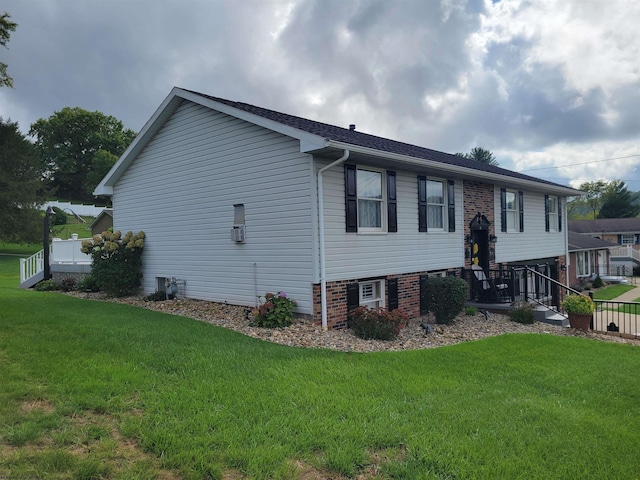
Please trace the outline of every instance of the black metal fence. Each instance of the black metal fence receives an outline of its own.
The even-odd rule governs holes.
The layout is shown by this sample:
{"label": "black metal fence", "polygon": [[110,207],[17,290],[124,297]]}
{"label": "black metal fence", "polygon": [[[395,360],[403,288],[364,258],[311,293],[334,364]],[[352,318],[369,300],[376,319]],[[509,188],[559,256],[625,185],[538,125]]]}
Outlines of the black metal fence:
{"label": "black metal fence", "polygon": [[617,333],[624,337],[631,338],[640,338],[640,303],[632,302],[623,302],[611,300],[593,300],[596,304],[596,310],[593,315],[590,327],[593,330],[598,332]]}

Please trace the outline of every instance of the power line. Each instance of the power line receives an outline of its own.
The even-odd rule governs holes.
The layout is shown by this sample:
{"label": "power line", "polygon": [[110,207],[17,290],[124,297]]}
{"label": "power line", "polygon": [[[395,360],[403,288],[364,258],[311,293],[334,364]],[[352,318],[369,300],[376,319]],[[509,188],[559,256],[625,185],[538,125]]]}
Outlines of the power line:
{"label": "power line", "polygon": [[586,162],[578,163],[563,165],[556,166],[542,167],[524,170],[521,170],[521,172],[528,172],[533,171],[550,169],[554,168],[554,169],[573,166],[587,165],[595,163],[599,163],[614,160],[630,158],[636,157],[640,157],[640,154],[635,154],[633,155],[625,156],[606,159]]}

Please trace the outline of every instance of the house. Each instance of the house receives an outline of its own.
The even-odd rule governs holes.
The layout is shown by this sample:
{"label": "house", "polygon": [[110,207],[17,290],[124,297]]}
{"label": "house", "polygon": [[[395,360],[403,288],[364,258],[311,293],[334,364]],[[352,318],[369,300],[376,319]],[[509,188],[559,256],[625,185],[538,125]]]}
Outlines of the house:
{"label": "house", "polygon": [[634,269],[640,268],[640,218],[606,218],[591,220],[569,220],[569,230],[580,234],[610,242],[619,246],[610,249],[611,260],[608,275],[631,275]]}
{"label": "house", "polygon": [[284,291],[297,302],[297,313],[311,317],[325,328],[345,326],[348,309],[361,305],[402,309],[413,317],[422,313],[420,290],[427,275],[458,274],[475,263],[487,269],[534,263],[564,282],[564,272],[560,267],[567,260],[566,197],[581,193],[571,188],[473,160],[359,132],[352,126],[343,128],[175,87],[93,193],[112,198],[114,229],[146,232],[143,262],[143,292],[162,291],[169,278],[183,282],[186,297],[253,307],[263,293]]}
{"label": "house", "polygon": [[573,286],[578,285],[589,279],[595,275],[609,275],[609,266],[610,254],[609,249],[616,246],[614,243],[571,231],[568,234],[570,260],[568,263],[568,285]]}
{"label": "house", "polygon": [[89,227],[92,236],[96,235],[108,230],[113,227],[113,211],[109,208],[105,208],[97,215]]}

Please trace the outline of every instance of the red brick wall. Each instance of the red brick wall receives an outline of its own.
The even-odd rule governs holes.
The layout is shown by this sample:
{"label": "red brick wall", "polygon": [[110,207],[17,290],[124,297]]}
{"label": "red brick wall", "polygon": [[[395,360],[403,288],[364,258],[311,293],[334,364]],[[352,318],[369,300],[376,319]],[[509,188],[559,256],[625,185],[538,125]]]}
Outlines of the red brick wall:
{"label": "red brick wall", "polygon": [[[420,275],[430,273],[425,271],[406,274],[394,275],[378,278],[387,280],[393,278],[397,278],[398,282],[398,308],[404,312],[411,318],[420,316],[420,294],[419,281]],[[331,282],[327,282],[327,326],[330,328],[343,328],[347,326],[347,285],[351,283],[357,283],[359,279],[352,279],[350,280]],[[313,317],[315,323],[321,324],[321,308],[320,285],[316,283],[313,287],[313,302],[314,312]],[[385,304],[388,304],[388,292],[385,290]],[[388,285],[385,281],[385,286]]]}

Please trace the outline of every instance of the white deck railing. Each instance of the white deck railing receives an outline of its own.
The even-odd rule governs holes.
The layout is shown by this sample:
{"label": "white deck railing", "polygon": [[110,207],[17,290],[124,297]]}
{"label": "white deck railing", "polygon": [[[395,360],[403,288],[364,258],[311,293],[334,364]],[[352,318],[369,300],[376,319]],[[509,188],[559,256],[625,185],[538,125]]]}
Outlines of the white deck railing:
{"label": "white deck railing", "polygon": [[635,249],[631,245],[622,246],[614,247],[610,248],[610,257],[625,257],[633,259],[640,263],[640,251]]}
{"label": "white deck railing", "polygon": [[[58,238],[54,238],[50,247],[50,252],[49,259],[50,265],[59,264],[88,265],[92,264],[92,259],[90,255],[81,252],[82,241],[88,239],[80,239],[74,234],[72,239],[64,240]],[[44,250],[42,250],[25,259],[20,259],[20,280],[21,284],[44,270]]]}

